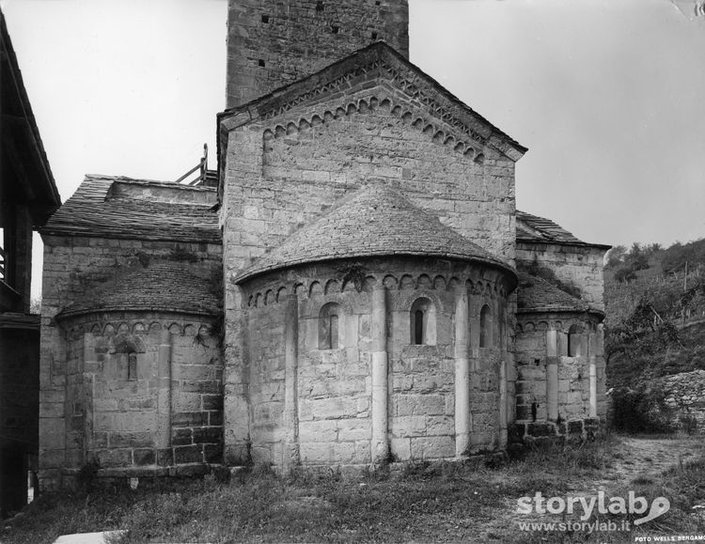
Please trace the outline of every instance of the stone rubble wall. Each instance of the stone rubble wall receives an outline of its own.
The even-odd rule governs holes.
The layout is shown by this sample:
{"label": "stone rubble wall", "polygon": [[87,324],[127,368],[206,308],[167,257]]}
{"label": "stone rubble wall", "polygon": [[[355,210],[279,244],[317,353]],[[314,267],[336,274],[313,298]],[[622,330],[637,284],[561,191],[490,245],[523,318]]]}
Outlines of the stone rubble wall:
{"label": "stone rubble wall", "polygon": [[658,385],[665,391],[665,403],[672,411],[672,418],[674,427],[690,432],[705,433],[705,370],[696,370],[691,372],[687,372],[665,377],[657,380]]}
{"label": "stone rubble wall", "polygon": [[580,442],[588,440],[594,440],[605,426],[599,418],[583,418],[559,423],[543,421],[533,422],[517,422],[509,426],[509,449],[520,449],[526,447],[544,447],[554,445],[563,445],[566,441],[575,442]]}

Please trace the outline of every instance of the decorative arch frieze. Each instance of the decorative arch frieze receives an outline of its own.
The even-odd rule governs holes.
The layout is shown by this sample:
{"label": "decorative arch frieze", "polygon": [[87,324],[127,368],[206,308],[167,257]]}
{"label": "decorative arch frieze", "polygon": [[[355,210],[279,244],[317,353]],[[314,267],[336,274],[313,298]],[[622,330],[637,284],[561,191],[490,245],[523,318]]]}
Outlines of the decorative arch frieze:
{"label": "decorative arch frieze", "polygon": [[[389,291],[408,291],[412,293],[440,291],[455,291],[459,285],[465,285],[469,294],[483,296],[488,302],[499,298],[505,298],[507,293],[505,286],[498,282],[481,279],[474,280],[466,277],[453,276],[449,278],[429,270],[415,273],[392,274],[388,273],[371,274],[365,275],[361,292],[371,292],[373,286],[379,283],[383,284]],[[293,291],[302,299],[329,297],[338,298],[343,294],[353,289],[353,281],[348,281],[343,284],[341,279],[333,273],[329,276],[302,279],[293,284],[283,278],[260,284],[247,296],[246,307],[257,308],[282,303],[286,294]]]}
{"label": "decorative arch frieze", "polygon": [[431,141],[464,156],[478,164],[483,164],[485,155],[481,150],[486,145],[486,141],[471,129],[462,130],[463,126],[454,125],[446,126],[447,121],[443,119],[441,123],[429,117],[421,117],[407,104],[395,104],[387,97],[381,98],[372,96],[365,98],[357,98],[332,110],[328,109],[320,113],[312,114],[308,117],[301,117],[297,120],[281,121],[277,124],[266,128],[263,133],[263,138],[265,142],[273,139],[277,139],[307,130],[314,126],[330,124],[335,121],[357,113],[362,115],[377,111],[387,111],[393,116],[399,118],[402,122],[423,134]]}
{"label": "decorative arch frieze", "polygon": [[211,322],[206,320],[195,320],[187,319],[176,321],[171,317],[164,317],[162,321],[157,321],[152,317],[148,322],[142,317],[136,316],[132,319],[121,316],[111,316],[107,314],[98,314],[77,319],[72,322],[66,322],[65,334],[68,340],[79,340],[86,334],[116,338],[141,338],[153,332],[167,329],[173,334],[192,336],[203,330],[211,331]]}

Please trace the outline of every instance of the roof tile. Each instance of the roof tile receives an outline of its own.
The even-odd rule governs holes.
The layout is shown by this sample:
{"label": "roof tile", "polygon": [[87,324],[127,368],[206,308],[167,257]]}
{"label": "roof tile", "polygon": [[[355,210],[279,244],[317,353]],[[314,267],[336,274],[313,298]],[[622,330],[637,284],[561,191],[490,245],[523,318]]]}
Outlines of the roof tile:
{"label": "roof tile", "polygon": [[323,216],[294,233],[279,246],[262,255],[247,269],[235,279],[241,281],[267,271],[305,263],[347,258],[378,256],[403,255],[431,256],[481,262],[494,265],[513,272],[513,268],[452,229],[442,224],[438,218],[423,211],[412,204],[398,192],[383,185],[367,186],[345,198]]}
{"label": "roof tile", "polygon": [[60,317],[96,311],[133,311],[178,312],[214,315],[219,312],[220,298],[216,292],[216,286],[207,278],[201,277],[186,269],[183,262],[176,260],[166,260],[149,263],[146,267],[138,266],[129,268],[121,271],[112,279],[85,292],[83,298],[67,307],[60,313]]}
{"label": "roof tile", "polygon": [[71,198],[55,213],[41,230],[44,234],[74,235],[153,240],[174,240],[188,242],[220,243],[221,239],[216,212],[212,209],[216,202],[216,191],[211,188],[185,186],[174,183],[132,179],[128,178],[88,175]]}

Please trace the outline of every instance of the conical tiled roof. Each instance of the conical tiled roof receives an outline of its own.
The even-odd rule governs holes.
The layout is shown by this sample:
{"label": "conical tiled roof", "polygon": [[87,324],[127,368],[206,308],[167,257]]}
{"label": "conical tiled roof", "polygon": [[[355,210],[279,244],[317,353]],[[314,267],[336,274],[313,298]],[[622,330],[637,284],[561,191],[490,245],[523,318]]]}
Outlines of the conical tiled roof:
{"label": "conical tiled roof", "polygon": [[319,219],[295,232],[281,245],[260,256],[251,266],[236,277],[238,282],[267,271],[305,263],[361,257],[405,255],[438,257],[480,262],[497,266],[513,273],[513,268],[450,228],[442,224],[438,218],[423,211],[412,204],[399,193],[385,186],[378,185],[364,188],[342,201]]}
{"label": "conical tiled roof", "polygon": [[216,315],[219,311],[219,298],[215,292],[215,286],[207,279],[196,275],[184,269],[184,263],[176,260],[149,263],[146,267],[139,266],[130,268],[119,273],[111,280],[85,293],[83,298],[63,309],[59,318],[74,315],[99,311],[145,311]]}
{"label": "conical tiled roof", "polygon": [[518,307],[519,311],[544,312],[584,312],[593,310],[587,303],[563,291],[545,279],[522,272],[518,272],[519,284],[517,289]]}

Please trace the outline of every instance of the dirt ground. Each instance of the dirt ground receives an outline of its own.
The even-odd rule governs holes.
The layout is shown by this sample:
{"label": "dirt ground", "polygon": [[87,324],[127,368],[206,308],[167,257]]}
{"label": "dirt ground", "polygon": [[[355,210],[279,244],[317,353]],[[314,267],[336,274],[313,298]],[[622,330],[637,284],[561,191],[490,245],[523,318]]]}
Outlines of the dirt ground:
{"label": "dirt ground", "polygon": [[625,486],[637,478],[652,478],[672,467],[679,466],[692,460],[705,451],[705,442],[698,437],[671,438],[655,438],[640,436],[618,436],[618,444],[610,462],[606,466],[602,477],[592,482],[591,492],[608,491],[616,487]]}

